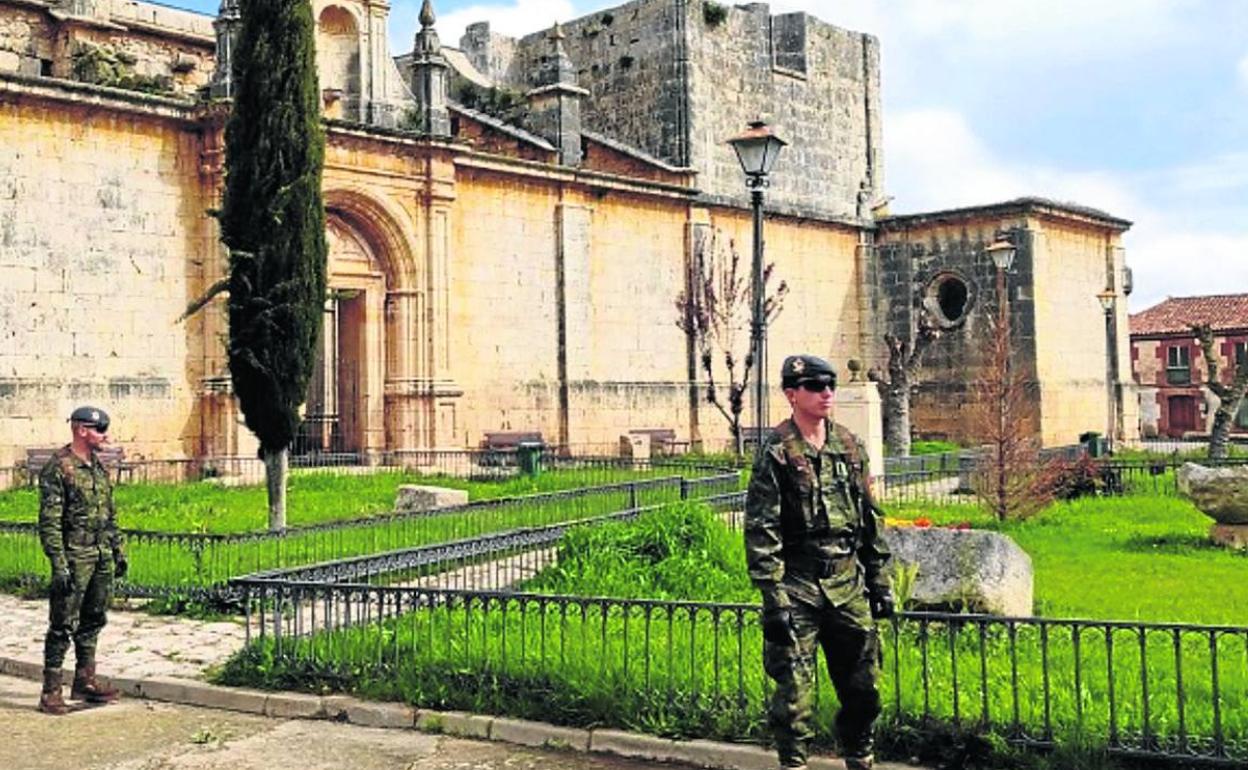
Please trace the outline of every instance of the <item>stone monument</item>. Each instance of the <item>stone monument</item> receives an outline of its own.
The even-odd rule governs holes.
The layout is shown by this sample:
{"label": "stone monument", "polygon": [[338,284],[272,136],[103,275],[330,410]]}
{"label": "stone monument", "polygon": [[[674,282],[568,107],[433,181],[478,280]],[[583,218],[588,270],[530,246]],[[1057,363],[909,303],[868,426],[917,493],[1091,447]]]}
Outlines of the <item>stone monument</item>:
{"label": "stone monument", "polygon": [[1216,467],[1203,466],[1195,463],[1185,463],[1177,473],[1179,491],[1200,510],[1215,521],[1211,529],[1211,538],[1216,543],[1241,550],[1248,550],[1248,466]]}

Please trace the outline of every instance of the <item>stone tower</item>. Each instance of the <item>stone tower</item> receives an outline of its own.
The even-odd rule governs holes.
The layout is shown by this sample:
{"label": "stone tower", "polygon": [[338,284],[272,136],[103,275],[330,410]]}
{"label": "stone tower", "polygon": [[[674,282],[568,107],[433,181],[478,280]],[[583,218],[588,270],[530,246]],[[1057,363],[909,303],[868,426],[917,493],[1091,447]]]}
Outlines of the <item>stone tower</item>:
{"label": "stone tower", "polygon": [[[563,24],[562,48],[576,68],[577,84],[588,91],[581,113],[584,128],[641,149],[673,165],[698,171],[698,186],[707,200],[749,205],[740,165],[726,140],[742,132],[749,122],[761,115],[789,144],[776,167],[768,197],[769,208],[857,223],[870,222],[872,206],[884,196],[878,43],[873,36],[841,29],[805,13],[772,14],[767,3],[739,4],[711,14],[708,4],[689,0],[637,0]],[[473,24],[460,42],[470,63],[495,83],[528,90],[540,86],[550,54],[549,35],[540,32],[517,39],[491,33],[487,24]]]}

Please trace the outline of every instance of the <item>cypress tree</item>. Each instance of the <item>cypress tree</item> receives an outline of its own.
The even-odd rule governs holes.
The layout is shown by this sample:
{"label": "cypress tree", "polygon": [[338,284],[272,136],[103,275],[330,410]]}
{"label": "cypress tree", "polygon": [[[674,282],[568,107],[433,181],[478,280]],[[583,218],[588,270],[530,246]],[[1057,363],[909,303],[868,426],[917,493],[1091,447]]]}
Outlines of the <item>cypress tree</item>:
{"label": "cypress tree", "polygon": [[270,529],[285,527],[285,486],[289,450],[300,422],[299,408],[305,400],[315,360],[326,293],[327,250],[322,185],[324,148],[314,47],[315,27],[310,0],[243,0],[234,63],[235,98],[225,131],[226,181],[220,218],[223,241],[229,252],[229,324],[228,357],[233,384],[246,424],[259,440],[268,485]]}

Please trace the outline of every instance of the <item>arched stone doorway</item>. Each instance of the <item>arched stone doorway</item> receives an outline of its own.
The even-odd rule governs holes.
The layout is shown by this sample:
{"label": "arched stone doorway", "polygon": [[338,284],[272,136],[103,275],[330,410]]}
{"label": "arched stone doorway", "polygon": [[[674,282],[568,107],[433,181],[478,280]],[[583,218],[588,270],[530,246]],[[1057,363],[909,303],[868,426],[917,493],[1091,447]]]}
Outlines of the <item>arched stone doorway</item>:
{"label": "arched stone doorway", "polygon": [[322,337],[305,407],[305,419],[294,448],[295,455],[368,455],[384,449],[384,415],[379,413],[381,384],[384,380],[386,327],[384,310],[387,276],[374,246],[358,227],[332,209],[327,217],[328,267],[328,295],[325,304]]}
{"label": "arched stone doorway", "polygon": [[462,392],[449,381],[434,377],[435,336],[427,271],[414,255],[419,238],[415,224],[399,205],[358,187],[335,187],[326,190],[328,258],[328,293],[322,346],[305,410],[302,450],[305,454],[341,452],[372,462],[384,452],[426,449],[444,445],[455,433],[455,403]]}

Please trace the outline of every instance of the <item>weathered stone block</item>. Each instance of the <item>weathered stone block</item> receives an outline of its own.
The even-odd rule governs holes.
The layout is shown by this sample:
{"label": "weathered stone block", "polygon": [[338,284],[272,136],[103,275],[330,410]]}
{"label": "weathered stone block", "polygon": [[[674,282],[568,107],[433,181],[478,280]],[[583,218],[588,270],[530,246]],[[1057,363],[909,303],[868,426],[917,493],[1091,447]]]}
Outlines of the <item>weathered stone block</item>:
{"label": "weathered stone block", "polygon": [[1033,573],[1030,557],[1009,537],[993,532],[939,528],[889,527],[884,535],[897,563],[918,564],[918,575],[911,599],[920,607],[965,609],[989,614],[1012,616],[1030,616],[1033,611]]}
{"label": "weathered stone block", "polygon": [[410,485],[401,485],[398,490],[395,506],[395,510],[400,512],[423,511],[468,504],[468,495],[466,491],[432,486]]}
{"label": "weathered stone block", "polygon": [[1178,471],[1178,485],[1180,492],[1194,503],[1196,507],[1222,525],[1248,525],[1248,466],[1214,468],[1186,462]]}
{"label": "weathered stone block", "polygon": [[1210,536],[1214,543],[1239,550],[1248,550],[1248,525],[1233,525],[1215,524],[1211,529]]}

